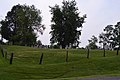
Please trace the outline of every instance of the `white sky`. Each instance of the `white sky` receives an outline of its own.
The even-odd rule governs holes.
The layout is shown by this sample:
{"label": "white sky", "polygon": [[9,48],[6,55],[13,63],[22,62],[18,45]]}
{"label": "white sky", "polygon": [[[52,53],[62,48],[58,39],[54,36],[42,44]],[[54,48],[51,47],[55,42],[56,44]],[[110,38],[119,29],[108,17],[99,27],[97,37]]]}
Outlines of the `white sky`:
{"label": "white sky", "polygon": [[[81,39],[81,43],[80,46],[84,46],[85,47],[88,43],[88,39],[90,39],[92,35],[98,36],[103,30],[103,28],[109,24],[113,24],[113,25],[117,23],[119,20],[120,22],[120,10],[119,12],[120,6],[120,0],[76,0],[77,4],[78,7],[80,12],[81,12],[81,17],[83,14],[87,14],[86,23],[84,23],[82,31]],[[20,4],[35,5],[36,8],[41,10],[42,12],[43,22],[41,22],[45,25],[46,29],[44,32],[45,33],[38,38],[42,41],[43,44],[49,44],[50,42],[50,34],[49,36],[51,21],[50,23],[51,17],[51,15],[49,11],[50,10],[49,6],[54,6],[56,4],[61,5],[61,2],[64,0],[0,0],[0,21],[2,18],[3,20],[7,13],[7,12],[11,10],[11,8],[15,5]]]}

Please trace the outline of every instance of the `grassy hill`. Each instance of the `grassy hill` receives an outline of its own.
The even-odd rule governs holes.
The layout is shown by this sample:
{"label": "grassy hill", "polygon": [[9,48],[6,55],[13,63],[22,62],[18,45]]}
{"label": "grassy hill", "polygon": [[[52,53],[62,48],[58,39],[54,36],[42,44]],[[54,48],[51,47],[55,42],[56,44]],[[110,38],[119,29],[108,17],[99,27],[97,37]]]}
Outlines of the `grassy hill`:
{"label": "grassy hill", "polygon": [[[106,51],[106,57],[103,57],[103,51],[101,50],[91,50],[90,53],[90,58],[88,59],[86,58],[87,52],[87,50],[73,49],[69,49],[69,58],[68,62],[65,62],[66,50],[64,49],[41,49],[28,47],[18,46],[4,46],[3,45],[5,53],[7,50],[8,54],[7,59],[3,58],[0,51],[0,80],[34,80],[49,79],[54,80],[52,79],[59,80],[74,80],[78,78],[92,77],[101,76],[120,76],[120,56],[116,56],[116,51]],[[14,53],[13,64],[11,65],[9,64],[9,60],[11,52],[12,53]],[[44,54],[43,59],[43,61],[41,65],[40,66],[39,62],[41,54],[42,53]]]}

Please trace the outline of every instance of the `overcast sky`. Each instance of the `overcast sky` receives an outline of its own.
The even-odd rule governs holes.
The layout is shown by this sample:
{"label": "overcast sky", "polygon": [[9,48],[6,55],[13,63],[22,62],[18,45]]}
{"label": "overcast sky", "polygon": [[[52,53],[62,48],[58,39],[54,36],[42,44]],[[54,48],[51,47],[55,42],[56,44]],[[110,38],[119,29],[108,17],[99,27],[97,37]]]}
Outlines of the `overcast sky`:
{"label": "overcast sky", "polygon": [[[115,25],[119,20],[120,22],[120,0],[76,0],[78,8],[79,8],[79,12],[81,12],[80,15],[82,16],[83,14],[87,14],[86,23],[85,22],[82,29],[81,42],[80,46],[86,46],[88,43],[88,39],[90,39],[92,35],[98,36],[100,32],[101,33],[102,32],[104,27],[110,24],[111,24]],[[49,31],[50,33],[50,27],[51,21],[50,23],[51,17],[49,10],[50,10],[49,6],[54,6],[56,4],[61,5],[61,2],[64,0],[0,0],[0,21],[2,18],[3,20],[6,15],[8,11],[10,11],[13,5],[21,4],[34,5],[35,5],[36,8],[41,10],[42,12],[43,22],[41,22],[45,25],[46,29],[44,32],[45,33],[38,38],[42,41],[43,44],[48,44],[51,42],[49,41],[50,39]]]}

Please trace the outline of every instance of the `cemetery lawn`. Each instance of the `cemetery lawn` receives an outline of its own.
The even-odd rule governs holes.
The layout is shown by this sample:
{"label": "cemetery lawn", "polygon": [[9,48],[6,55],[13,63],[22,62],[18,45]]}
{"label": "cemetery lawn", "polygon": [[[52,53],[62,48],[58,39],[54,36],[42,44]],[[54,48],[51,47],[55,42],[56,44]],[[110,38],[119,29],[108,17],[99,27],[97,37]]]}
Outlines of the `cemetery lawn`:
{"label": "cemetery lawn", "polygon": [[[69,53],[68,62],[65,62],[66,54],[66,50],[64,49],[42,49],[29,47],[17,46],[8,46],[4,45],[4,52],[8,51],[7,58],[8,59],[3,58],[0,51],[0,80],[42,80],[40,79],[49,80],[75,80],[78,78],[94,77],[105,76],[120,76],[120,56],[118,55],[117,57],[116,52],[117,51],[106,51],[106,57],[103,57],[103,50],[90,50],[90,58],[88,59],[86,58],[87,52],[87,50],[77,49],[69,49],[68,51]],[[11,53],[14,53],[13,62],[12,66],[11,64],[10,66],[9,61]],[[42,64],[39,64],[41,53],[43,53],[43,60]]]}

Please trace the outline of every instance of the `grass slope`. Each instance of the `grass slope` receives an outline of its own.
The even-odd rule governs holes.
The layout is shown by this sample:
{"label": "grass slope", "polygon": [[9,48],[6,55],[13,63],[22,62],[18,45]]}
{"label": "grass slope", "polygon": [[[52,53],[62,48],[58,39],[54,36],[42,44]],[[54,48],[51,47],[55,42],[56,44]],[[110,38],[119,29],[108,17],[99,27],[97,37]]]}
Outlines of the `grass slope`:
{"label": "grass slope", "polygon": [[[69,79],[73,80],[78,78],[76,77],[82,77],[82,78],[86,77],[105,76],[120,76],[120,56],[116,56],[116,51],[106,51],[106,57],[103,57],[103,51],[101,50],[94,50],[90,51],[90,59],[88,59],[86,58],[87,52],[86,50],[72,49],[69,50],[69,62],[67,63],[65,62],[66,50],[62,49],[41,49],[28,47],[18,46],[4,46],[4,51],[8,51],[8,55],[7,59],[5,59],[1,56],[1,52],[0,55],[0,80],[34,80],[49,79],[54,80],[52,79],[61,80]],[[13,51],[14,55],[13,63],[11,66],[9,63],[10,53],[12,53]],[[42,65],[39,65],[39,60],[41,53],[44,53]]]}

